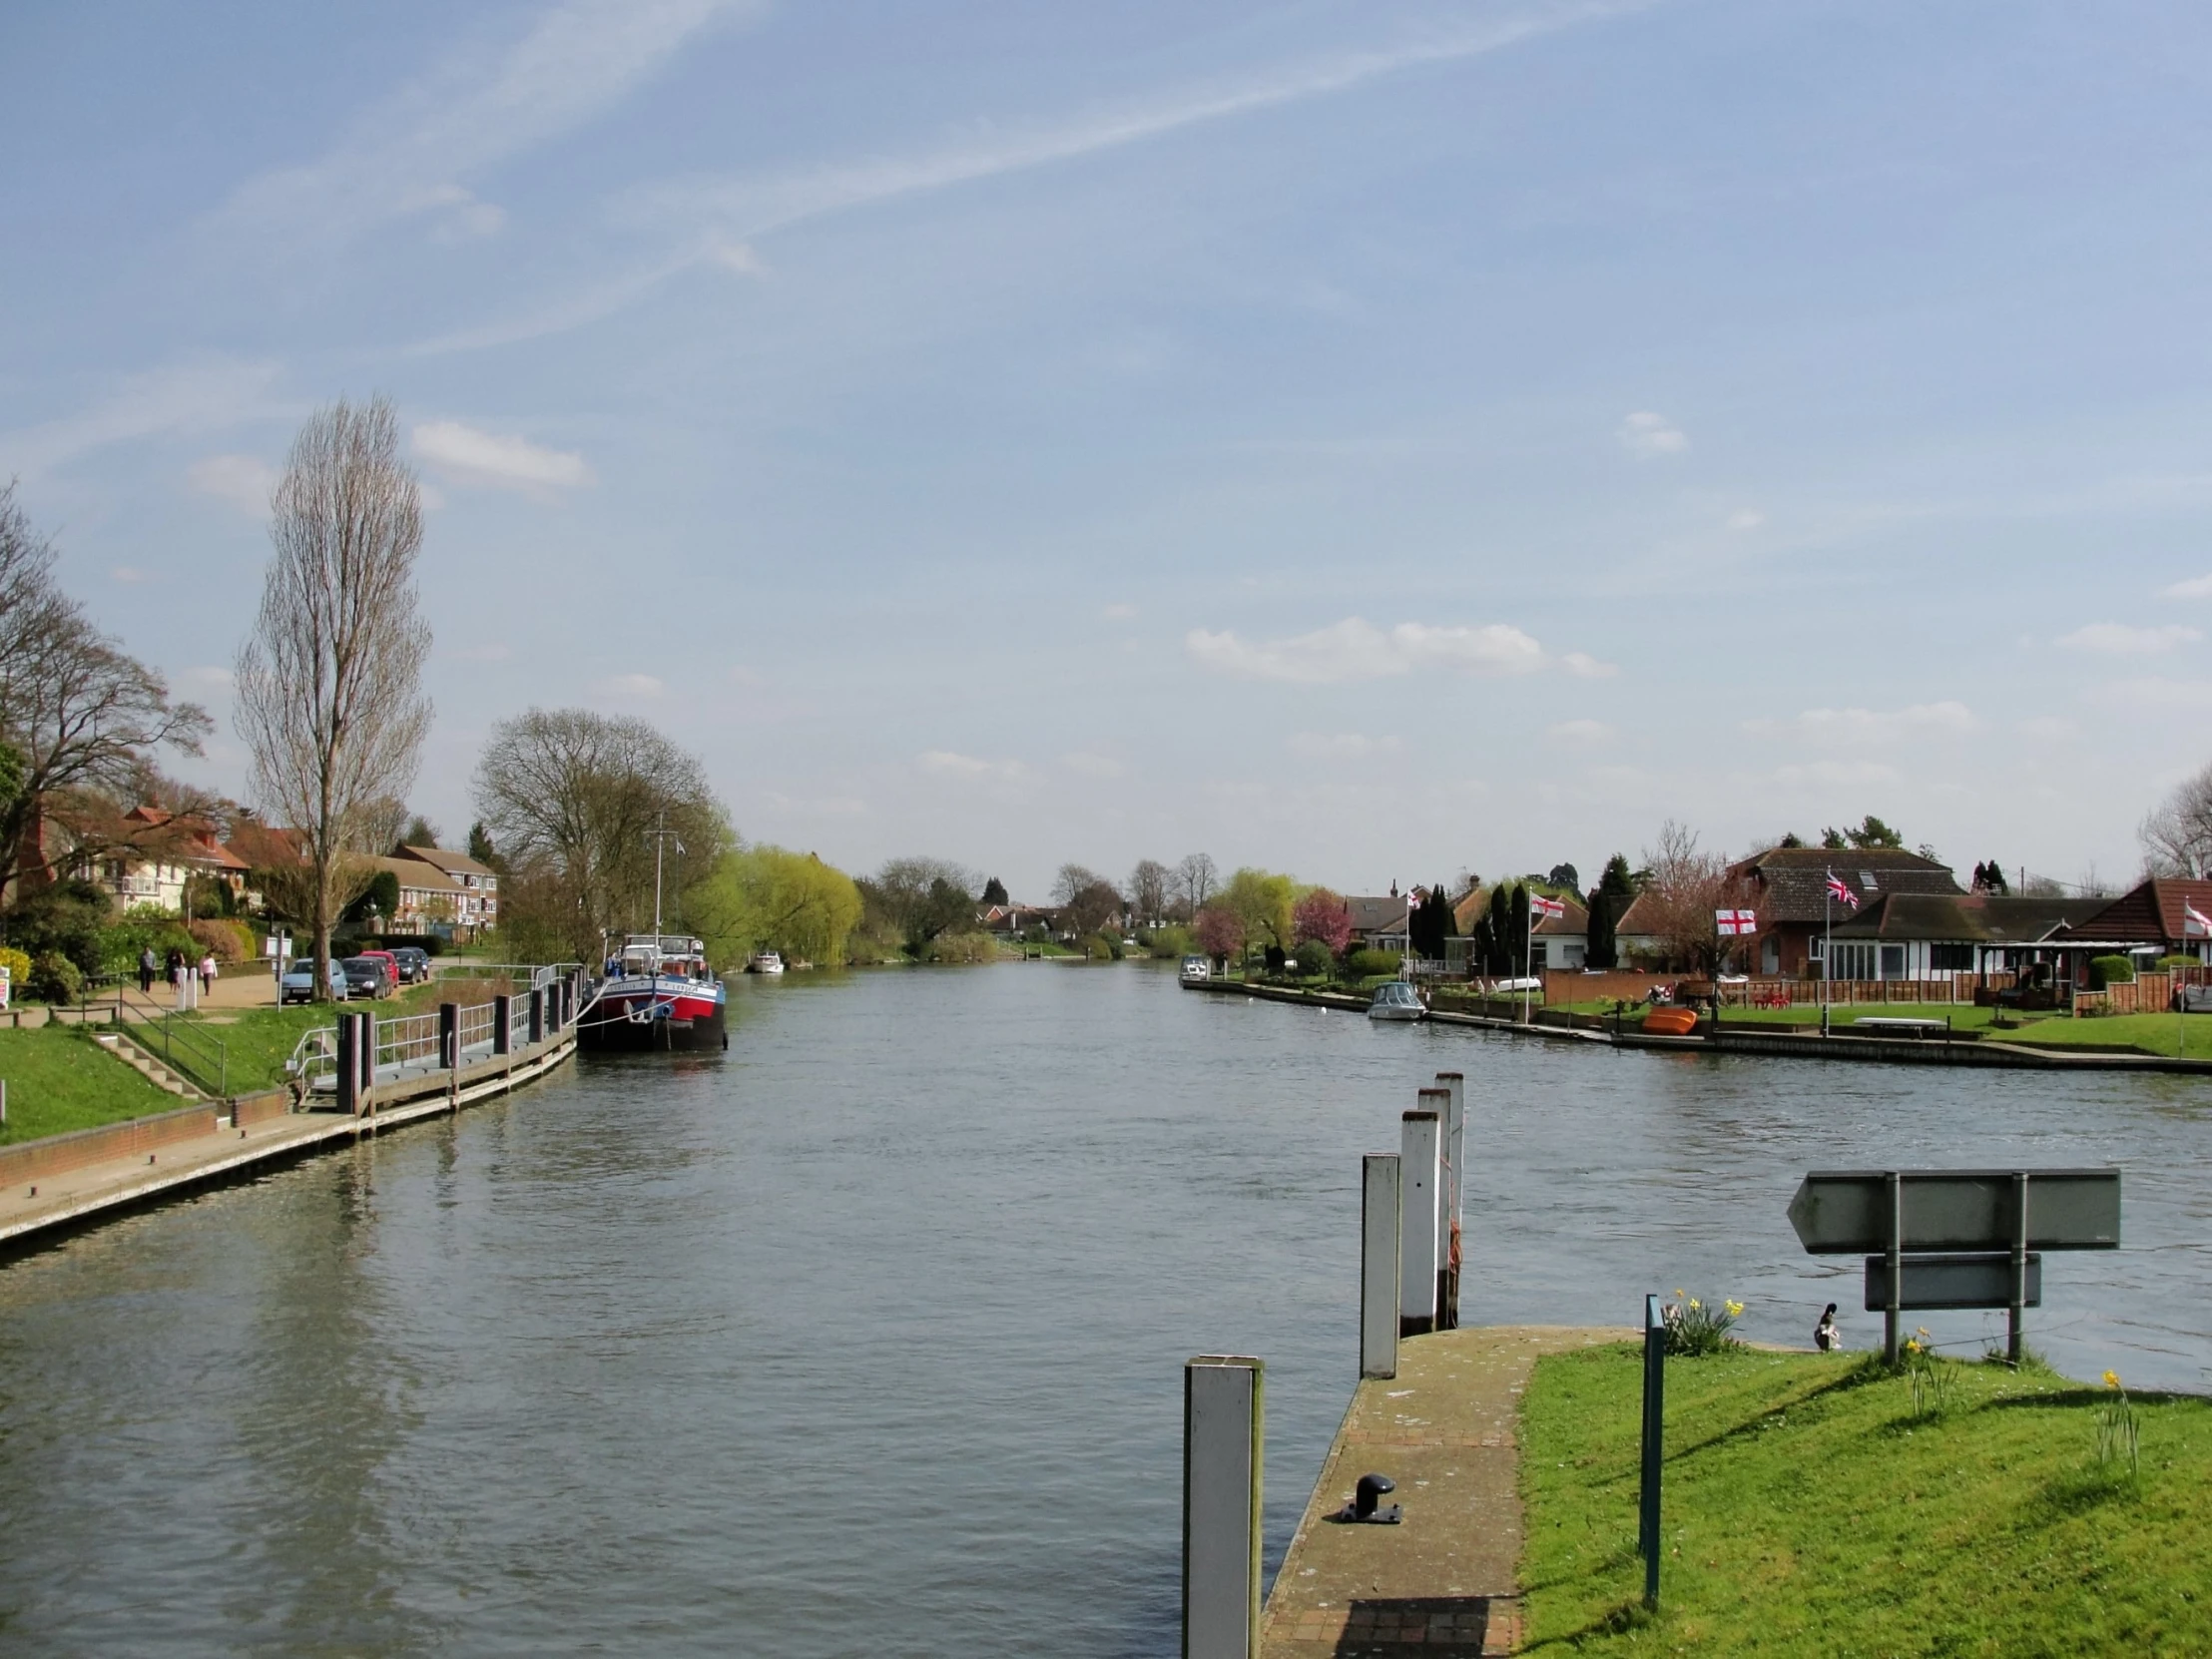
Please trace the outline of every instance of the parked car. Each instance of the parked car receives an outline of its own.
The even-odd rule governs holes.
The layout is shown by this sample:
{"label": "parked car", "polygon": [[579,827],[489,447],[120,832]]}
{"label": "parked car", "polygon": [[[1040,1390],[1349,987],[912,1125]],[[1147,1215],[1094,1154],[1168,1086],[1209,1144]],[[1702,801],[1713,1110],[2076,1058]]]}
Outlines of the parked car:
{"label": "parked car", "polygon": [[360,956],[380,962],[385,968],[389,988],[396,990],[404,981],[399,960],[394,952],[378,948],[371,948],[357,952]]}
{"label": "parked car", "polygon": [[1194,954],[1183,957],[1180,968],[1180,979],[1183,984],[1204,983],[1211,979],[1211,962],[1206,956]]}
{"label": "parked car", "polygon": [[[279,979],[279,1004],[312,1002],[313,996],[313,958],[309,956],[293,960]],[[326,964],[326,978],[330,995],[337,1000],[345,1000],[347,995],[347,979],[339,960],[332,958]]]}
{"label": "parked car", "polygon": [[393,985],[391,965],[379,956],[358,955],[342,959],[341,965],[346,982],[347,998],[380,998],[389,995]]}
{"label": "parked car", "polygon": [[394,947],[391,953],[398,963],[401,983],[425,983],[431,976],[431,958],[425,950],[416,946]]}

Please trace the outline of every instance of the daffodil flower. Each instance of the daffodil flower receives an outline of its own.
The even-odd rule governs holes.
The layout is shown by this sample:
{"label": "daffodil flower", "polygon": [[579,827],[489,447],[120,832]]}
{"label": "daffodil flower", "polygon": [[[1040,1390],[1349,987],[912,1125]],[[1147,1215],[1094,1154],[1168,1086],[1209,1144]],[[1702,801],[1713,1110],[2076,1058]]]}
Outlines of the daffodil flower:
{"label": "daffodil flower", "polygon": [[2107,1369],[2103,1374],[2103,1381],[2108,1387],[2115,1388],[2120,1387],[2120,1379],[2116,1371]]}

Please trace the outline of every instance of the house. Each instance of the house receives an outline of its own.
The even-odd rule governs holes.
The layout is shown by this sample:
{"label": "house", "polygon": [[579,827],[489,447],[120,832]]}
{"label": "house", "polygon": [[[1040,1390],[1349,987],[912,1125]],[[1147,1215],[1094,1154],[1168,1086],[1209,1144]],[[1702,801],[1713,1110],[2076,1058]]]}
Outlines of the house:
{"label": "house", "polygon": [[1659,901],[1650,894],[1638,894],[1615,920],[1615,944],[1617,961],[1622,967],[1650,970],[1664,969],[1670,965],[1672,946],[1662,932],[1658,917]]}
{"label": "house", "polygon": [[2212,879],[2156,877],[2147,879],[2119,898],[2088,901],[2098,906],[2095,911],[2051,939],[2058,982],[2087,986],[2089,959],[2099,955],[2130,954],[2139,958],[2185,953],[2212,964],[2212,938],[2193,930],[2186,911],[2212,917]]}
{"label": "house", "polygon": [[1386,896],[1351,896],[1345,899],[1352,929],[1348,949],[1368,948],[1402,951],[1406,948],[1408,916],[1413,899],[1410,894],[1401,895],[1394,891]]}
{"label": "house", "polygon": [[1009,938],[1025,934],[1033,928],[1044,928],[1048,934],[1056,932],[1056,917],[1054,911],[1036,906],[1010,902],[988,905],[978,912],[978,924],[983,931],[998,937]]}
{"label": "house", "polygon": [[248,865],[218,838],[215,826],[202,818],[179,818],[153,806],[138,806],[110,824],[82,826],[71,831],[73,850],[64,863],[72,872],[107,889],[122,909],[149,906],[176,913],[184,912],[187,882],[195,876],[212,878],[242,896]]}
{"label": "house", "polygon": [[414,858],[380,857],[369,860],[378,872],[392,873],[398,885],[397,907],[390,917],[382,918],[385,931],[396,933],[447,933],[461,921],[466,890],[457,879],[424,860]]}
{"label": "house", "polygon": [[1566,912],[1563,916],[1535,918],[1532,926],[1530,971],[1580,971],[1586,964],[1589,925],[1587,909],[1573,898],[1560,898]]}
{"label": "house", "polygon": [[494,870],[466,854],[440,848],[401,844],[395,847],[391,857],[396,861],[412,860],[428,865],[451,879],[457,906],[450,922],[457,935],[469,939],[496,925],[498,877]]}
{"label": "house", "polygon": [[[1750,887],[1760,920],[1756,971],[1770,976],[1819,977],[1823,935],[1877,901],[1892,895],[1963,896],[1950,868],[1935,858],[1897,848],[1838,849],[1776,846],[1732,864],[1728,875]],[[1859,901],[1857,909],[1829,898],[1830,876],[1840,878]],[[1628,934],[1637,905],[1632,904],[1615,929],[1618,936]],[[1620,942],[1623,955],[1631,953],[1625,936]]]}
{"label": "house", "polygon": [[1838,980],[1930,980],[1960,973],[2027,973],[2050,955],[2050,941],[2105,909],[2108,900],[1977,893],[1957,895],[1888,892],[1829,930],[1829,976]]}

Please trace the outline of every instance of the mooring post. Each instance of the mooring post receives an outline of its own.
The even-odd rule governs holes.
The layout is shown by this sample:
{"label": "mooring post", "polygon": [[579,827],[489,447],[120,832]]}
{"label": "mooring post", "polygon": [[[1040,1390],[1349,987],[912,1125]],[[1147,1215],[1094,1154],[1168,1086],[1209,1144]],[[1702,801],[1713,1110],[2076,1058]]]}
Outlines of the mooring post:
{"label": "mooring post", "polygon": [[360,1107],[359,1067],[356,1049],[358,1029],[352,1012],[340,1012],[336,1019],[336,1061],[335,1074],[337,1107],[341,1112],[358,1115]]}
{"label": "mooring post", "polygon": [[513,1013],[514,998],[510,993],[493,997],[492,1042],[494,1055],[503,1057],[512,1053]]}
{"label": "mooring post", "polygon": [[533,988],[528,997],[526,1015],[528,1041],[533,1047],[545,1038],[544,999],[542,989]]}
{"label": "mooring post", "polygon": [[2027,1264],[2029,1177],[2025,1171],[2013,1173],[2013,1227],[2011,1289],[2008,1311],[2007,1344],[2007,1363],[2016,1369],[2021,1360],[2023,1312],[2027,1297]]}
{"label": "mooring post", "polygon": [[1264,1432],[1264,1363],[1254,1357],[1202,1356],[1187,1362],[1185,1376],[1183,1659],[1258,1659],[1261,1598],[1261,1520]]}
{"label": "mooring post", "polygon": [[443,1069],[456,1069],[459,1063],[459,1005],[449,1001],[440,1003],[438,1009],[438,1064]]}
{"label": "mooring post", "polygon": [[1368,1154],[1363,1161],[1362,1253],[1360,1362],[1362,1378],[1386,1379],[1396,1376],[1399,1306],[1400,1154]]}
{"label": "mooring post", "polygon": [[372,1114],[375,1107],[374,1089],[376,1057],[375,1020],[373,1013],[364,1011],[352,1016],[358,1021],[355,1043],[355,1054],[358,1067],[358,1083],[357,1096],[362,1113]]}
{"label": "mooring post", "polygon": [[1437,1250],[1441,1132],[1449,1098],[1443,1090],[1418,1090],[1420,1108],[1401,1115],[1400,1253],[1399,1336],[1421,1335],[1436,1330]]}
{"label": "mooring post", "polygon": [[1639,1547],[1645,1563],[1644,1605],[1650,1610],[1658,1608],[1661,1550],[1661,1482],[1663,1466],[1663,1400],[1666,1328],[1659,1297],[1647,1294],[1644,1341],[1643,1396],[1639,1530]]}
{"label": "mooring post", "polygon": [[1458,1072],[1437,1072],[1434,1085],[1448,1094],[1448,1110],[1443,1126],[1441,1156],[1444,1172],[1441,1184],[1438,1238],[1438,1317],[1440,1329],[1457,1329],[1460,1268],[1460,1235],[1462,1212],[1464,1119],[1464,1076]]}
{"label": "mooring post", "polygon": [[1902,1263],[1904,1227],[1902,1177],[1897,1171],[1887,1173],[1888,1223],[1889,1230],[1886,1257],[1888,1280],[1885,1317],[1885,1363],[1894,1367],[1898,1362],[1902,1299]]}

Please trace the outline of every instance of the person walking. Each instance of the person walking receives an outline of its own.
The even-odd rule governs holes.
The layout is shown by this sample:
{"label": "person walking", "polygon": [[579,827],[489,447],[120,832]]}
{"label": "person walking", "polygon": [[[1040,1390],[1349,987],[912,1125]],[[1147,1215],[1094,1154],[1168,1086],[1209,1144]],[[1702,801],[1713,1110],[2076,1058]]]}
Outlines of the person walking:
{"label": "person walking", "polygon": [[167,954],[166,961],[167,976],[174,989],[174,1011],[181,1013],[187,1011],[190,979],[184,954],[179,948],[172,946]]}
{"label": "person walking", "polygon": [[143,948],[138,964],[139,985],[142,996],[150,996],[152,985],[161,965],[150,943]]}
{"label": "person walking", "polygon": [[203,996],[212,996],[213,986],[218,974],[218,964],[211,947],[204,955],[199,965],[199,973],[201,984],[201,992]]}

